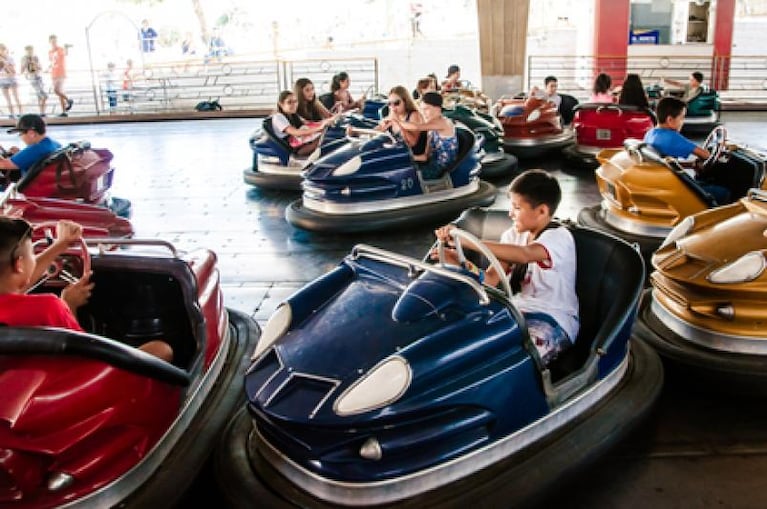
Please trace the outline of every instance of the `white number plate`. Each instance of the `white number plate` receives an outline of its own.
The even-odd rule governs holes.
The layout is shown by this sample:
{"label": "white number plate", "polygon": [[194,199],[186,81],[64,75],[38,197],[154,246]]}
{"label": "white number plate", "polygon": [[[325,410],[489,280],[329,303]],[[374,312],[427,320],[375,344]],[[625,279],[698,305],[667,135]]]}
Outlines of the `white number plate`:
{"label": "white number plate", "polygon": [[597,129],[596,132],[596,139],[601,140],[610,140],[611,138],[611,131],[608,129]]}

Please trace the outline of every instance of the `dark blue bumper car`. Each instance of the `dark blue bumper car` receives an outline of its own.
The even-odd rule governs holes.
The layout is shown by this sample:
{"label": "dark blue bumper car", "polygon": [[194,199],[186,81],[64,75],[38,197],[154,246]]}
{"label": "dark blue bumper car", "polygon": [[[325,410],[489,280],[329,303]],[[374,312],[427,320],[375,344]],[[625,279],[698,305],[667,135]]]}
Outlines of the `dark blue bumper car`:
{"label": "dark blue bumper car", "polygon": [[373,131],[357,131],[368,138],[361,138],[312,163],[304,173],[303,197],[291,203],[286,209],[286,219],[294,226],[311,231],[348,233],[387,229],[404,224],[413,225],[448,220],[470,206],[490,205],[495,199],[496,187],[478,178],[480,156],[477,139],[468,129],[457,127],[459,149],[456,162],[436,179],[425,179],[406,144],[388,133]]}
{"label": "dark blue bumper car", "polygon": [[[337,268],[307,285],[279,306],[265,327],[246,377],[247,406],[231,422],[216,453],[217,481],[235,508],[257,501],[270,507],[386,506],[415,507],[515,506],[599,455],[623,436],[647,413],[659,394],[663,377],[660,360],[649,347],[630,338],[644,279],[642,258],[628,243],[593,230],[572,226],[577,252],[577,290],[580,301],[581,331],[573,347],[544,367],[527,334],[524,318],[512,303],[507,280],[502,291],[482,285],[473,275],[454,266],[429,263],[368,246],[356,246]],[[488,239],[497,239],[512,223],[504,212],[470,209],[458,221],[457,239],[479,243],[467,230]]]}
{"label": "dark blue bumper car", "polygon": [[[480,177],[486,179],[492,179],[512,175],[518,170],[518,161],[515,155],[504,152],[503,145],[504,128],[497,118],[487,113],[481,112],[461,104],[456,104],[451,107],[444,107],[442,111],[443,116],[463,125],[473,132],[480,139],[481,155],[481,166]],[[375,119],[385,118],[388,114],[386,99],[380,100],[367,100],[363,114],[366,118]]]}
{"label": "dark blue bumper car", "polygon": [[330,153],[347,143],[346,134],[346,127],[351,126],[359,128],[374,128],[377,123],[362,116],[350,112],[341,117],[338,122],[328,127],[325,131],[321,142],[317,150],[308,156],[298,156],[289,144],[275,134],[270,117],[263,120],[262,127],[254,132],[250,139],[250,145],[253,152],[253,158],[252,167],[243,170],[243,179],[246,183],[265,189],[300,191],[302,179],[301,172],[312,162],[320,157]]}

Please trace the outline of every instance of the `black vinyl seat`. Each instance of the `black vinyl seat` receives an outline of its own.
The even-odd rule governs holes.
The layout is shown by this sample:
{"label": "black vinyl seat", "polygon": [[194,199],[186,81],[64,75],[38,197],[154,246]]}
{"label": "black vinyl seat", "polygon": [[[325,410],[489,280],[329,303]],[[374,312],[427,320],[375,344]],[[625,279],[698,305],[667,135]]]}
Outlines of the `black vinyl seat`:
{"label": "black vinyl seat", "polygon": [[[644,281],[644,265],[638,253],[625,242],[605,233],[575,225],[567,225],[574,237],[577,255],[576,291],[579,301],[579,312],[580,330],[572,348],[565,351],[548,366],[554,380],[560,379],[581,368],[589,356],[610,343],[615,336],[621,332],[629,313],[633,313],[633,305],[642,289]],[[483,240],[500,240],[502,233],[514,224],[505,211],[473,208],[465,211],[454,224]],[[481,259],[472,251],[466,251],[467,257],[482,267],[487,267],[487,260]]]}

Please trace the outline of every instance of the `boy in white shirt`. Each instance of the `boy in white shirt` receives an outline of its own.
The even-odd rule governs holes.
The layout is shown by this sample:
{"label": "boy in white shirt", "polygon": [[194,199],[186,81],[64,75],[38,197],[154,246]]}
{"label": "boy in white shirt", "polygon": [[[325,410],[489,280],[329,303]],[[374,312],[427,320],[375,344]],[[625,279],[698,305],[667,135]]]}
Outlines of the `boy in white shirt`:
{"label": "boy in white shirt", "polygon": [[[486,271],[484,282],[493,287],[509,273],[514,294],[512,301],[525,317],[529,335],[543,363],[548,364],[561,352],[572,345],[579,331],[578,300],[575,288],[576,274],[576,252],[574,239],[569,230],[552,222],[553,215],[561,199],[561,190],[556,179],[543,170],[528,170],[513,180],[509,188],[510,206],[509,214],[515,224],[502,235],[500,242],[484,241],[485,245],[491,250],[503,265],[506,274],[500,275],[491,267]],[[450,231],[456,226],[451,224],[438,229],[435,233],[442,242],[452,241]],[[454,250],[447,250],[450,261],[458,262]]]}

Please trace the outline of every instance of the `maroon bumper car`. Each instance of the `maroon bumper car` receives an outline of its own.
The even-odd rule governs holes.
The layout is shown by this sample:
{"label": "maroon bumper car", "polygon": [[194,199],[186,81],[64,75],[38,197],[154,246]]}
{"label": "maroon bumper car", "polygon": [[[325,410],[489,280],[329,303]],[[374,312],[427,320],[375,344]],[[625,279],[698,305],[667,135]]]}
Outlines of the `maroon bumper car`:
{"label": "maroon bumper car", "polygon": [[108,207],[113,212],[122,217],[129,217],[131,212],[130,200],[109,196],[115,170],[111,163],[113,156],[109,149],[92,149],[89,142],[76,142],[69,144],[54,152],[32,167],[23,176],[17,172],[10,172],[7,176],[7,180],[16,182],[16,191],[29,198],[51,198],[80,201],[86,203]]}
{"label": "maroon bumper car", "polygon": [[[0,327],[0,466],[0,505],[4,508],[93,507],[169,507],[183,494],[202,466],[231,412],[242,402],[244,366],[260,332],[250,317],[224,308],[215,254],[204,249],[180,256],[171,245],[163,241],[117,240],[124,249],[90,255],[84,243],[57,259],[41,289],[56,292],[67,278],[92,269],[95,286],[90,302],[78,311],[78,319],[87,332],[50,328]],[[133,348],[151,339],[162,339],[173,347],[174,356],[172,364]]]}

